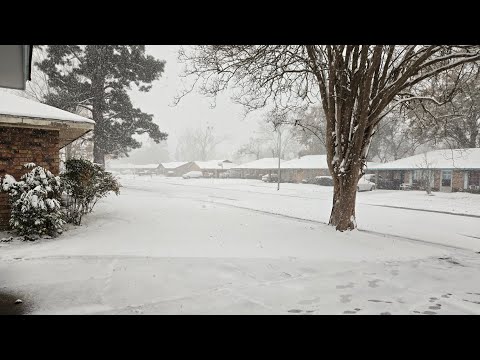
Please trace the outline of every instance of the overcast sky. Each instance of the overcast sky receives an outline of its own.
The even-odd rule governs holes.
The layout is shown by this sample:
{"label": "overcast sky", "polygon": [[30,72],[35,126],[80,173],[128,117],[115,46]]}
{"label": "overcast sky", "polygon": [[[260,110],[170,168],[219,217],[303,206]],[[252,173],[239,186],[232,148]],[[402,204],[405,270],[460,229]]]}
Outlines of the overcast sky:
{"label": "overcast sky", "polygon": [[260,114],[249,114],[248,118],[243,117],[243,107],[230,101],[230,94],[226,93],[218,97],[215,108],[210,108],[211,100],[200,94],[193,92],[189,94],[177,105],[173,106],[174,97],[182,90],[182,80],[179,76],[184,66],[177,61],[179,46],[163,45],[150,45],[146,47],[148,53],[159,59],[166,61],[165,70],[161,78],[153,83],[152,89],[147,93],[136,91],[131,92],[132,103],[143,111],[154,115],[154,121],[159,125],[161,130],[169,134],[167,142],[171,160],[174,160],[177,139],[188,128],[196,128],[200,126],[212,125],[219,136],[223,136],[227,139],[216,148],[217,158],[229,157],[237,150],[239,146],[248,141],[252,131],[255,131]]}

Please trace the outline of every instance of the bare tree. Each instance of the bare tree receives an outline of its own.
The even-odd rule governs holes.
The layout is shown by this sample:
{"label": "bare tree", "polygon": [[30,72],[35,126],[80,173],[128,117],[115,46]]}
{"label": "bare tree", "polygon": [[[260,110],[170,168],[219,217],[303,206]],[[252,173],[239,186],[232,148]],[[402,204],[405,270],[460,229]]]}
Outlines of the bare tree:
{"label": "bare tree", "polygon": [[424,153],[422,157],[420,162],[416,165],[419,170],[414,170],[416,173],[416,180],[419,182],[421,189],[424,189],[428,195],[432,195],[432,184],[434,180],[434,173],[433,166],[434,166],[433,162],[429,160],[427,153]]}
{"label": "bare tree", "polygon": [[263,139],[266,143],[269,151],[272,157],[279,157],[287,160],[292,157],[297,156],[301,146],[297,140],[295,132],[293,131],[293,127],[285,121],[283,114],[277,114],[274,112],[270,112],[266,117],[266,121],[260,124],[260,128],[263,135]]}
{"label": "bare tree", "polygon": [[325,143],[325,131],[326,123],[324,114],[322,108],[319,106],[311,106],[308,110],[299,112],[296,116],[299,120],[300,126],[294,126],[293,130],[298,141],[303,147],[299,153],[299,155],[309,155],[326,154]]}
{"label": "bare tree", "polygon": [[186,93],[196,87],[203,94],[214,97],[231,85],[238,89],[233,98],[239,103],[245,105],[247,111],[273,105],[279,109],[290,110],[321,100],[326,120],[325,142],[329,169],[334,179],[334,189],[332,209],[329,223],[342,231],[356,228],[355,215],[356,189],[358,181],[363,174],[370,144],[379,123],[387,113],[401,103],[424,99],[438,102],[435,98],[419,95],[417,88],[426,80],[448,70],[480,59],[480,46],[452,45],[447,46],[435,45],[223,45],[194,46],[190,51],[180,50],[180,60],[186,62],[185,75],[194,78],[192,87]]}
{"label": "bare tree", "polygon": [[194,130],[188,128],[185,132],[178,140],[176,155],[177,160],[193,161],[198,160],[206,161],[213,156],[217,145],[224,141],[224,138],[215,135],[213,126],[208,125],[204,128],[200,127]]}
{"label": "bare tree", "polygon": [[442,106],[431,103],[420,102],[411,108],[410,116],[418,120],[412,123],[412,128],[418,137],[426,138],[435,143],[439,143],[454,148],[473,148],[480,147],[480,69],[478,64],[468,64],[458,68],[453,69],[445,74],[441,74],[431,81],[430,86],[424,90],[427,94],[441,88],[443,93],[449,95],[444,100]]}
{"label": "bare tree", "polygon": [[411,121],[398,110],[394,110],[388,114],[377,128],[376,134],[372,139],[368,155],[367,157],[369,161],[375,161],[386,162],[399,159],[405,157],[414,155],[417,149],[422,146],[429,143],[430,139],[426,137],[418,136],[412,128]]}
{"label": "bare tree", "polygon": [[256,160],[257,160],[261,158],[264,152],[265,144],[263,140],[263,139],[256,137],[250,137],[249,142],[243,145],[238,149],[237,153],[240,157],[245,156],[254,155]]}

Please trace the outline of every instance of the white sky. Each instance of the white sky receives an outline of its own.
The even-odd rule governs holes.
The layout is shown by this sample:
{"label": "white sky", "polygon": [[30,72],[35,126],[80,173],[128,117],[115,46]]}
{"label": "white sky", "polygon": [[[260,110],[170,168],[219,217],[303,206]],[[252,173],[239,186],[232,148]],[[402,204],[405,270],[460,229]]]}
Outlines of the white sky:
{"label": "white sky", "polygon": [[257,121],[261,114],[251,114],[244,119],[242,106],[233,103],[230,99],[230,94],[225,93],[218,97],[215,108],[210,107],[211,99],[195,92],[188,94],[177,106],[173,106],[174,97],[182,90],[182,80],[179,76],[183,68],[183,64],[178,63],[177,59],[180,46],[164,45],[150,45],[145,48],[147,52],[158,59],[166,61],[165,70],[161,78],[153,83],[152,89],[147,93],[136,91],[131,92],[132,103],[143,111],[154,115],[154,120],[159,126],[161,130],[169,134],[167,142],[171,160],[174,160],[177,140],[188,127],[195,128],[209,124],[214,127],[216,135],[227,139],[216,148],[216,154],[218,158],[230,158],[232,153],[236,151],[238,147],[247,142],[251,134],[257,128]]}

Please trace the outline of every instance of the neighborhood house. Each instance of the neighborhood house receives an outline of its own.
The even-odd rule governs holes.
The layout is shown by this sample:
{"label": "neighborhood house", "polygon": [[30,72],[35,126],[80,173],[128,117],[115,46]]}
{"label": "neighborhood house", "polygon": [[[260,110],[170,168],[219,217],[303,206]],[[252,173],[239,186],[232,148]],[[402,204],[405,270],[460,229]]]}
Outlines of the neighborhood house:
{"label": "neighborhood house", "polygon": [[374,172],[378,178],[378,188],[391,189],[425,189],[425,181],[429,181],[433,191],[452,192],[461,191],[480,192],[480,148],[466,149],[453,149],[438,150],[416,155],[390,162],[369,167],[369,170]]}
{"label": "neighborhood house", "polygon": [[191,170],[189,170],[189,162],[163,162],[158,165],[158,173],[167,176],[172,176],[179,177]]}
{"label": "neighborhood house", "polygon": [[[78,115],[50,106],[5,92],[0,92],[0,179],[6,174],[11,174],[17,181],[26,171],[23,164],[32,162],[47,169],[57,175],[59,171],[59,150],[94,128],[94,121]],[[0,229],[7,229],[10,215],[10,211],[7,194],[0,191]]]}
{"label": "neighborhood house", "polygon": [[[267,175],[277,174],[278,170],[278,158],[263,158],[251,162],[240,165],[235,166],[229,171],[230,177],[236,178],[257,179],[261,179],[262,175]],[[281,159],[281,163],[285,162]]]}
{"label": "neighborhood house", "polygon": [[204,177],[213,177],[218,178],[232,168],[237,165],[228,160],[212,160],[208,161],[193,161],[189,171],[201,171]]}

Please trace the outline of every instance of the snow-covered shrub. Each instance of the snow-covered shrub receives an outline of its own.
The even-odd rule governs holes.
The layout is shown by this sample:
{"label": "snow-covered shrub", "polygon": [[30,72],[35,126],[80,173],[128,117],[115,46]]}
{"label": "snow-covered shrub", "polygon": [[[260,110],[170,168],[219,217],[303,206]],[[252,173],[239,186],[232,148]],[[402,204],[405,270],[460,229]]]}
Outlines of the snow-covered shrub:
{"label": "snow-covered shrub", "polygon": [[63,183],[66,195],[65,204],[66,202],[66,220],[80,226],[82,216],[86,213],[91,212],[99,199],[105,197],[112,191],[118,196],[120,185],[111,173],[107,172],[100,166],[85,159],[70,159],[65,162],[65,171],[60,175]]}
{"label": "snow-covered shrub", "polygon": [[11,208],[10,227],[21,235],[46,235],[55,236],[63,231],[64,220],[62,218],[62,214],[60,201],[61,197],[62,189],[60,177],[54,175],[48,170],[33,163],[24,164],[25,168],[32,169],[22,176],[18,182],[14,177],[7,174],[1,183],[1,190],[8,193],[10,200]]}

